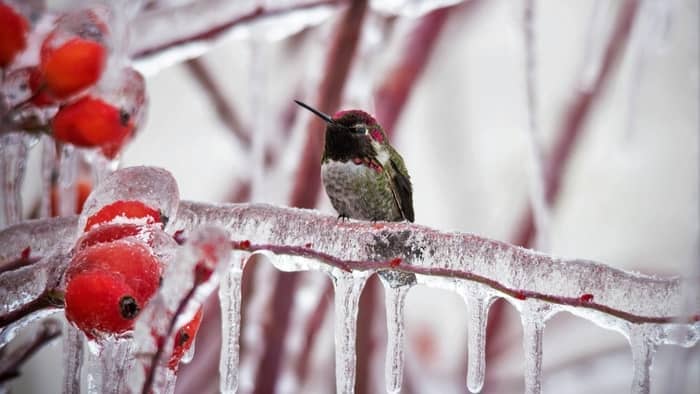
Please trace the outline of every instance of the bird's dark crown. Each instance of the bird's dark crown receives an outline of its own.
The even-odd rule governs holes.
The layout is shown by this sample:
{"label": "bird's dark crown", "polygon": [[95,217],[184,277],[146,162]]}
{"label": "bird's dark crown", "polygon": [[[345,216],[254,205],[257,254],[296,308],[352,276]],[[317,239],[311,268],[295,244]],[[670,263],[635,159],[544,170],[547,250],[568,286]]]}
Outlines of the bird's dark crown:
{"label": "bird's dark crown", "polygon": [[335,113],[332,118],[339,124],[347,127],[351,127],[358,124],[363,124],[370,127],[377,125],[377,121],[368,113],[361,110],[344,110]]}

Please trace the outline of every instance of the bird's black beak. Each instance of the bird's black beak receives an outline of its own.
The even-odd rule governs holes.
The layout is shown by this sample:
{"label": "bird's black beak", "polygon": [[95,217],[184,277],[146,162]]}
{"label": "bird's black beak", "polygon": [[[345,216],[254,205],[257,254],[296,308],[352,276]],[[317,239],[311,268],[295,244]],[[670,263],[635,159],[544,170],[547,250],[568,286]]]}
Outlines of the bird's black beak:
{"label": "bird's black beak", "polygon": [[297,104],[306,109],[310,111],[321,118],[326,122],[332,124],[336,122],[328,115],[322,112],[317,110],[306,104],[300,101],[296,100],[294,100]]}

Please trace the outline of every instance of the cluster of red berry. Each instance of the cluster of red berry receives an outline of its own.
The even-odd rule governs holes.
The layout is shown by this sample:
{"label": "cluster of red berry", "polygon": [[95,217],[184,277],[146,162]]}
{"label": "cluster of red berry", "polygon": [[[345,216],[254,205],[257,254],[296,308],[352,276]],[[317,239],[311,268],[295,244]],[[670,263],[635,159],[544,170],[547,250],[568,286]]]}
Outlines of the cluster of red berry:
{"label": "cluster of red berry", "polygon": [[[85,333],[89,338],[98,340],[109,335],[128,335],[133,330],[136,317],[158,290],[163,272],[163,263],[157,258],[152,241],[154,232],[162,231],[162,216],[159,211],[138,201],[118,201],[105,206],[89,217],[82,237],[77,241],[69,267],[66,272],[65,311],[67,319]],[[202,317],[201,309],[191,321],[174,333],[174,346],[168,364],[174,371],[194,339]]]}
{"label": "cluster of red berry", "polygon": [[[17,84],[27,91],[28,98],[21,101],[17,107],[31,107],[52,110],[48,129],[58,141],[89,148],[100,148],[107,157],[114,157],[133,134],[135,127],[135,112],[142,108],[125,108],[108,100],[95,86],[103,75],[109,56],[109,26],[99,13],[89,9],[58,16],[52,29],[43,38],[41,32],[31,31],[29,22],[19,11],[6,2],[0,0],[0,67],[5,75],[5,80],[21,81]],[[42,40],[36,63],[23,67],[15,63],[27,63],[27,59],[18,60],[25,51],[30,51],[29,41],[33,34],[37,40]],[[132,69],[126,69],[126,74],[138,74]]]}

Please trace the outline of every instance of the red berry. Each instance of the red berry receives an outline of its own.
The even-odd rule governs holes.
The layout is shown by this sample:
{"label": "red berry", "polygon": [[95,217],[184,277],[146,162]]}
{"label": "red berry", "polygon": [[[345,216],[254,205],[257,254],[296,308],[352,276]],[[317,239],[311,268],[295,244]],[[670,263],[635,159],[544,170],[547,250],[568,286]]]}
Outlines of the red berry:
{"label": "red berry", "polygon": [[12,62],[17,54],[22,51],[26,47],[29,25],[26,19],[20,14],[7,4],[0,2],[0,68],[4,68]]}
{"label": "red berry", "polygon": [[133,125],[130,121],[129,116],[110,104],[98,98],[87,96],[75,102],[60,108],[52,120],[52,127],[54,139],[83,147],[95,147],[99,146],[106,147],[115,152],[121,147],[133,130]]}
{"label": "red berry", "polygon": [[89,217],[84,230],[87,231],[98,225],[112,222],[119,218],[121,223],[126,219],[140,219],[130,221],[140,224],[148,224],[161,223],[162,219],[160,212],[138,201],[117,201],[103,207],[97,212]]}
{"label": "red berry", "polygon": [[[84,179],[80,179],[77,183],[76,188],[77,196],[76,205],[74,213],[80,213],[85,202],[92,190],[92,184],[90,180]],[[60,201],[57,187],[52,187],[50,196],[51,198],[51,216],[59,216],[59,205]]]}
{"label": "red berry", "polygon": [[43,107],[53,105],[56,103],[55,99],[46,91],[42,74],[38,67],[29,67],[29,77],[28,82],[30,90],[32,94],[31,103],[39,107]]}
{"label": "red berry", "polygon": [[173,347],[173,351],[168,363],[168,367],[172,370],[176,370],[181,359],[191,346],[199,328],[202,318],[203,313],[201,307],[191,321],[179,329],[175,335]]}
{"label": "red berry", "polygon": [[81,237],[77,242],[75,250],[78,251],[97,244],[107,243],[128,237],[135,236],[143,233],[146,229],[142,226],[134,224],[120,223],[113,224],[107,224],[94,228]]}
{"label": "red berry", "polygon": [[119,334],[133,328],[134,321],[139,312],[144,305],[144,300],[140,299],[126,283],[120,275],[104,271],[92,271],[73,276],[67,284],[65,296],[65,310],[66,318],[74,324],[88,336],[94,338],[103,333]]}
{"label": "red berry", "polygon": [[54,32],[45,39],[41,49],[41,61],[40,66],[47,89],[57,98],[66,98],[79,92],[93,85],[99,80],[105,64],[106,52],[103,45],[95,41],[78,37],[72,38],[57,47],[51,47],[51,43],[55,38]]}
{"label": "red berry", "polygon": [[149,300],[159,287],[162,271],[161,264],[148,247],[140,243],[123,240],[118,240],[107,243],[99,243],[79,251],[73,256],[66,274],[68,281],[77,276],[90,272],[109,272],[118,276],[132,289],[132,293],[138,300],[145,301]]}

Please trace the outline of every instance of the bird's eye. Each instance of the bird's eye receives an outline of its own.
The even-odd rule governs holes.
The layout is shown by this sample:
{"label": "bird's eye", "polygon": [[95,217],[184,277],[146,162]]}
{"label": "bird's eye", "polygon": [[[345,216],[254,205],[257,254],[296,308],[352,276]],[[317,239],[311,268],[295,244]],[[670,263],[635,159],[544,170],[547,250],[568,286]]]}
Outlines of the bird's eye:
{"label": "bird's eye", "polygon": [[369,131],[367,127],[363,125],[357,125],[353,127],[353,129],[354,133],[359,134],[368,134]]}

